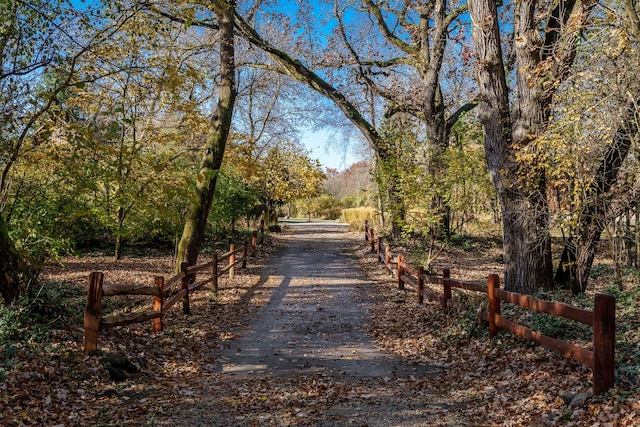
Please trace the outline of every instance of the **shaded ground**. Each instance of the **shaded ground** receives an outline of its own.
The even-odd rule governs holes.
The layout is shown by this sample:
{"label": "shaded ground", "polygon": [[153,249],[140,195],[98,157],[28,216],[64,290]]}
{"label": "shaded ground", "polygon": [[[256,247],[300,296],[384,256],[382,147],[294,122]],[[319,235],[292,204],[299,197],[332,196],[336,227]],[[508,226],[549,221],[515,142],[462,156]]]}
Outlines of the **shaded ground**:
{"label": "shaded ground", "polygon": [[[171,256],[129,258],[116,262],[107,257],[68,258],[62,267],[51,267],[42,277],[50,282],[42,293],[59,293],[61,307],[42,306],[51,312],[43,323],[0,325],[0,332],[10,330],[11,341],[0,341],[0,425],[101,426],[260,426],[264,425],[363,426],[467,426],[471,425],[604,426],[640,426],[640,395],[633,372],[620,372],[615,390],[601,398],[589,398],[571,407],[565,396],[590,393],[591,375],[589,368],[507,334],[488,340],[485,325],[476,323],[476,312],[444,314],[438,304],[416,305],[414,293],[400,290],[367,250],[361,235],[313,224],[290,228],[275,240],[279,248],[270,256],[265,246],[233,280],[222,279],[218,296],[206,290],[192,295],[191,315],[185,317],[177,306],[166,314],[164,332],[151,333],[151,322],[112,329],[100,336],[98,347],[106,353],[122,353],[141,369],[120,383],[110,381],[98,357],[82,355],[82,312],[86,295],[86,275],[93,270],[105,271],[105,282],[152,283],[153,275],[171,272]],[[479,281],[501,267],[495,262],[498,251],[485,246],[480,250],[448,251],[438,260],[456,276]],[[150,297],[109,297],[103,300],[106,314],[150,307]],[[623,345],[637,346],[633,317],[624,313],[626,332],[618,338]],[[474,299],[462,294],[454,296],[476,307]]]}

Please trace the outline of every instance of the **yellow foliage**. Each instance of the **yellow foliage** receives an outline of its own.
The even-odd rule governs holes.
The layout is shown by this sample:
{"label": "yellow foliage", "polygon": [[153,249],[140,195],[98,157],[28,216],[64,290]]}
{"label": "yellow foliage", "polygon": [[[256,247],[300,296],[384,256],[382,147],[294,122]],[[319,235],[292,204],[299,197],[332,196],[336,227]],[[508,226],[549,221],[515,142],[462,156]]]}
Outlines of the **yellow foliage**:
{"label": "yellow foliage", "polygon": [[368,220],[370,225],[371,223],[375,228],[378,224],[377,219],[377,212],[375,208],[369,207],[361,207],[357,208],[343,209],[342,212],[342,221],[349,223],[350,229],[355,230],[361,230],[364,226],[365,220]]}

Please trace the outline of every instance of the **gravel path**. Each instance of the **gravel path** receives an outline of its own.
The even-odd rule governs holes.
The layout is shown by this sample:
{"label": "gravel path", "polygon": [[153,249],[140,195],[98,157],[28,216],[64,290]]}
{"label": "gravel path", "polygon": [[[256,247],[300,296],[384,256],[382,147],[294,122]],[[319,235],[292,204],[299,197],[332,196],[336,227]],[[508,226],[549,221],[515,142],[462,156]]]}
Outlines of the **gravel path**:
{"label": "gravel path", "polygon": [[216,357],[217,362],[209,367],[206,374],[209,390],[195,392],[188,405],[184,400],[176,414],[167,413],[156,418],[154,425],[215,426],[286,425],[341,426],[346,425],[369,426],[387,426],[466,425],[457,414],[464,404],[452,403],[435,384],[440,372],[436,367],[410,364],[398,356],[379,350],[365,330],[368,305],[372,303],[371,286],[345,250],[355,237],[342,225],[331,223],[290,224],[282,237],[286,241],[284,247],[275,253],[263,275],[263,282],[253,298],[264,302],[257,313],[256,319],[240,337],[231,341]]}
{"label": "gravel path", "polygon": [[221,355],[219,370],[230,375],[263,375],[283,377],[314,373],[328,375],[387,378],[436,375],[435,371],[428,367],[408,364],[396,357],[378,350],[364,330],[366,318],[366,283],[349,258],[345,257],[341,248],[346,230],[344,226],[332,223],[293,224],[294,238],[289,240],[288,246],[271,260],[270,277],[279,283],[248,334],[239,339]]}

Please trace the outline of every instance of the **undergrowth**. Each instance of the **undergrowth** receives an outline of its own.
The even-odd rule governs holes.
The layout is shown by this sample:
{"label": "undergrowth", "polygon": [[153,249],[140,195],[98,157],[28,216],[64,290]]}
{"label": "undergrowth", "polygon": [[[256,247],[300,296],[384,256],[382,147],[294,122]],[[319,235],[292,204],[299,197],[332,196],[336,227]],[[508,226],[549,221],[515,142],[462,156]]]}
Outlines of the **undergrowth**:
{"label": "undergrowth", "polygon": [[56,337],[77,331],[77,326],[82,324],[83,305],[85,296],[77,287],[64,283],[47,282],[42,284],[36,289],[30,289],[22,295],[13,303],[9,305],[0,305],[0,382],[7,372],[15,366],[17,356],[23,357],[37,354],[51,346],[56,344]]}

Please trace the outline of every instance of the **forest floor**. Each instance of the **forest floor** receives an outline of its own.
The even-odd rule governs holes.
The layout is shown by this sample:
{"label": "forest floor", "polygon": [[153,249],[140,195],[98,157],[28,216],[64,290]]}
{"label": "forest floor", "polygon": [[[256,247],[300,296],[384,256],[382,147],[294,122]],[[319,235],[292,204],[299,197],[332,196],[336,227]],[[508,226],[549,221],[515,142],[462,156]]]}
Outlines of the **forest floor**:
{"label": "forest floor", "polygon": [[[301,234],[293,227],[272,238],[233,280],[222,279],[218,296],[207,290],[192,294],[191,315],[184,315],[178,306],[166,313],[163,332],[151,333],[151,322],[111,329],[99,337],[100,354],[84,356],[82,320],[88,272],[105,271],[105,282],[151,284],[154,276],[172,271],[171,255],[129,257],[116,262],[105,256],[68,257],[46,269],[38,298],[18,312],[4,308],[0,318],[0,425],[94,426],[123,425],[314,425],[401,426],[438,425],[640,426],[640,314],[636,309],[640,294],[634,274],[625,276],[625,292],[619,292],[617,357],[619,361],[615,388],[603,396],[591,396],[591,374],[589,368],[506,333],[489,340],[486,325],[477,321],[482,299],[462,292],[455,297],[471,309],[446,315],[437,303],[418,305],[411,290],[401,291],[369,251],[360,233],[331,233],[332,247],[306,241],[299,247]],[[248,340],[275,301],[280,309],[303,315],[321,315],[310,324],[319,327],[323,318],[336,320],[342,309],[348,321],[324,325],[360,337],[345,347],[349,352],[320,354],[312,342],[304,342],[306,323],[297,324],[295,340],[279,342],[278,355],[265,353],[243,365],[233,358],[247,350]],[[433,268],[450,268],[452,277],[482,282],[489,273],[501,273],[498,244],[493,239],[468,239],[445,250]],[[531,319],[519,312],[512,314],[546,331],[588,346],[588,334],[577,326],[548,319]],[[115,352],[124,356],[137,368],[122,381],[112,382],[100,359]],[[588,305],[593,293],[611,289],[608,263],[597,264],[588,295],[577,299],[565,294],[565,301]],[[150,307],[152,297],[106,297],[103,302],[105,313]],[[298,262],[300,270],[278,270],[278,260],[291,267],[303,252],[316,252],[317,258],[334,266],[329,277],[321,265]],[[331,308],[330,300],[345,301],[340,295],[304,287],[338,284],[350,306]],[[406,369],[426,368],[407,375],[379,369],[381,360],[390,360]],[[373,355],[368,375],[348,367],[367,365],[364,354]],[[314,357],[299,366],[297,360],[304,345]],[[306,331],[320,339],[332,339],[331,330]],[[283,277],[301,274],[305,276],[288,282],[285,291]],[[276,326],[284,329],[291,319]],[[329,358],[338,364],[324,364]]]}

